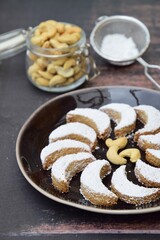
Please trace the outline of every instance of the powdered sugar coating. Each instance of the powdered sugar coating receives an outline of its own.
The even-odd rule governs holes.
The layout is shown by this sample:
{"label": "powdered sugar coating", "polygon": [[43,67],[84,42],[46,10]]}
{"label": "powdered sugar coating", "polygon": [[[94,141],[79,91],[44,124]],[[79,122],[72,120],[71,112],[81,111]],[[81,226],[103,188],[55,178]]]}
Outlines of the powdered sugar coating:
{"label": "powdered sugar coating", "polygon": [[112,119],[117,123],[117,127],[116,125],[115,130],[119,130],[120,129],[134,124],[136,120],[136,113],[135,111],[130,105],[121,103],[110,103],[112,104],[108,104],[101,107],[100,110],[105,112],[105,110],[112,110],[117,112],[121,115],[120,120],[116,119]]}
{"label": "powdered sugar coating", "polygon": [[146,179],[149,181],[159,183],[160,185],[160,168],[157,168],[152,166],[148,164],[147,164],[141,160],[139,159],[136,163],[135,169],[135,173],[138,169],[138,176],[139,174],[141,175]]}
{"label": "powdered sugar coating", "polygon": [[148,149],[145,151],[156,157],[157,159],[158,157],[160,162],[160,150],[152,149]]}
{"label": "powdered sugar coating", "polygon": [[[110,191],[102,182],[101,178],[100,177],[100,173],[102,168],[107,165],[108,166],[110,167],[110,165],[108,161],[106,160],[96,160],[88,165],[83,171],[81,175],[80,181],[88,190],[89,191],[112,196],[115,196],[115,194]],[[108,174],[109,174],[111,170],[107,173]]]}
{"label": "powdered sugar coating", "polygon": [[69,119],[71,115],[80,115],[90,119],[96,124],[99,134],[103,134],[106,130],[107,129],[109,128],[110,130],[110,120],[108,116],[104,113],[99,110],[95,109],[87,108],[77,108],[73,110],[72,110],[67,113],[67,117],[65,118]]}
{"label": "powdered sugar coating", "polygon": [[73,134],[79,135],[83,137],[88,139],[92,144],[93,145],[95,143],[96,139],[96,133],[93,128],[89,127],[88,125],[77,122],[73,122],[69,123],[62,125],[51,132],[49,136],[49,142],[52,142],[52,140],[67,136]]}
{"label": "powdered sugar coating", "polygon": [[117,191],[121,193],[121,194],[129,197],[130,198],[141,198],[152,195],[153,194],[159,191],[159,189],[157,188],[148,188],[141,186],[135,184],[127,179],[125,168],[125,167],[126,166],[122,165],[114,172],[112,176],[111,183]]}
{"label": "powdered sugar coating", "polygon": [[94,161],[96,160],[94,156],[92,154],[84,152],[79,152],[81,153],[74,154],[70,154],[63,156],[58,159],[57,160],[52,166],[51,174],[53,177],[53,174],[55,178],[59,180],[57,181],[67,181],[67,174],[66,170],[68,166],[72,163],[76,161],[76,162],[80,162],[86,159],[92,159]]}
{"label": "powdered sugar coating", "polygon": [[46,158],[46,157],[55,152],[65,148],[80,148],[86,150],[88,152],[90,152],[90,147],[86,144],[79,141],[66,139],[67,140],[61,140],[51,143],[42,149],[40,156],[42,163],[44,163]]}
{"label": "powdered sugar coating", "polygon": [[156,133],[158,134],[153,135],[155,134],[143,135],[141,135],[138,140],[139,142],[143,141],[147,141],[146,142],[158,145],[160,145],[160,133]]}
{"label": "powdered sugar coating", "polygon": [[145,127],[141,129],[136,132],[137,133],[142,134],[146,132],[150,132],[155,131],[159,129],[160,131],[160,111],[154,107],[149,105],[140,105],[133,108],[135,109],[137,113],[139,109],[145,116],[147,116],[147,121],[144,126]]}
{"label": "powdered sugar coating", "polygon": [[115,33],[113,34],[108,34],[103,37],[100,49],[103,54],[110,58],[115,59],[119,61],[121,60],[122,61],[130,59],[136,59],[139,55],[139,51],[132,37],[127,37],[123,34]]}

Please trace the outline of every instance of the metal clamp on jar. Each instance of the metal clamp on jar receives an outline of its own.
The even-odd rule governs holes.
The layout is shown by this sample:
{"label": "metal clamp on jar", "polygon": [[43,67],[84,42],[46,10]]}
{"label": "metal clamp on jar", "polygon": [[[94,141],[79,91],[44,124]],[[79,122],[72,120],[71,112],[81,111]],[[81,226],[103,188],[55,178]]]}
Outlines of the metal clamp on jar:
{"label": "metal clamp on jar", "polygon": [[[80,37],[75,41],[71,41],[67,45],[63,40],[59,44],[55,37],[49,40],[47,33],[43,32],[43,36],[45,40],[43,43],[40,37],[39,26],[34,28],[30,28],[26,31],[22,29],[19,29],[0,35],[0,60],[13,56],[26,49],[26,69],[29,80],[37,87],[43,90],[50,92],[64,92],[72,90],[80,86],[87,80],[91,79],[95,77],[99,74],[95,63],[89,51],[89,44],[87,44],[85,32],[81,29],[80,33]],[[57,23],[64,27],[66,26],[76,28],[77,26],[66,23]],[[57,35],[60,39],[60,35],[57,31]],[[43,21],[42,26],[46,23]],[[50,22],[56,22],[51,20]],[[63,31],[61,35],[62,37]]]}

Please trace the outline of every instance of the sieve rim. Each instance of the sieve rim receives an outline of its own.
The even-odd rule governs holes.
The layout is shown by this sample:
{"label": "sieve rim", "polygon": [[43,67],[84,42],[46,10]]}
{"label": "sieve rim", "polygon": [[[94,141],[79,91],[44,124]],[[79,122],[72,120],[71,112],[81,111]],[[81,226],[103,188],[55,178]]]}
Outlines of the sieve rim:
{"label": "sieve rim", "polygon": [[[103,58],[112,63],[126,63],[136,61],[136,59],[142,56],[147,50],[150,44],[150,33],[146,25],[138,19],[137,18],[125,15],[115,15],[113,16],[109,16],[103,17],[103,20],[99,21],[95,26],[92,31],[90,35],[90,43],[96,53]],[[97,47],[95,41],[95,37],[97,29],[103,24],[107,22],[110,23],[118,20],[126,20],[130,22],[133,22],[140,26],[144,31],[146,35],[146,42],[144,46],[139,52],[139,54],[135,57],[127,58],[123,60],[118,58],[112,57],[111,57],[108,55],[102,53]]]}

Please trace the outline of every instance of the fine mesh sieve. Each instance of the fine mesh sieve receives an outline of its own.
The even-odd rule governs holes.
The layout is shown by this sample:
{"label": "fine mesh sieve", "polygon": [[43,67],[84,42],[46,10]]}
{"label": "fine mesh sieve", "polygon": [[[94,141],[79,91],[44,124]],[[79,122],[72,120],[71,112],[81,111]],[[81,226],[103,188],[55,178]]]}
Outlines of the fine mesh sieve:
{"label": "fine mesh sieve", "polygon": [[[143,59],[141,57],[148,48],[150,43],[150,35],[149,31],[145,25],[140,21],[137,19],[133,17],[127,16],[121,16],[115,15],[117,16],[106,17],[108,16],[103,16],[97,19],[97,20],[96,24],[91,33],[90,38],[90,42],[93,48],[97,54],[112,64],[121,66],[125,66],[131,64],[136,61],[140,62],[144,67],[144,72],[147,77],[156,87],[160,89],[160,86],[153,78],[148,72],[149,68],[155,68],[160,70],[160,66],[156,65],[153,65],[149,64]],[[124,36],[128,38],[131,37],[136,45],[136,46],[138,50],[138,55],[133,58],[124,59],[124,60],[112,57],[102,52],[101,49],[102,39],[103,41],[104,37],[112,34],[121,34],[126,35]]]}

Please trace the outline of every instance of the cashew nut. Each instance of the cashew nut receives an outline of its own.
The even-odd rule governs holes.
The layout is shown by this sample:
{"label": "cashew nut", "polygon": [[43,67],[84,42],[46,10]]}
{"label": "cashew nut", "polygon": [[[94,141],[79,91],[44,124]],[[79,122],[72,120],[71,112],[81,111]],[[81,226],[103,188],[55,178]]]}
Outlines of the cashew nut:
{"label": "cashew nut", "polygon": [[50,48],[50,42],[49,41],[45,41],[42,46],[44,48]]}
{"label": "cashew nut", "polygon": [[53,63],[50,63],[47,67],[47,71],[52,74],[55,74],[57,72]]}
{"label": "cashew nut", "polygon": [[55,68],[58,74],[66,78],[68,78],[72,76],[73,76],[74,72],[73,68],[70,68],[65,70],[63,67],[55,66]]}
{"label": "cashew nut", "polygon": [[41,46],[43,42],[43,40],[41,36],[35,36],[31,38],[31,40],[32,44],[36,45]]}
{"label": "cashew nut", "polygon": [[42,69],[46,68],[48,64],[48,60],[45,58],[39,57],[41,58],[38,58],[36,62],[40,67]]}
{"label": "cashew nut", "polygon": [[57,31],[55,26],[56,22],[55,24],[54,21],[48,20],[48,21],[40,23],[38,27],[40,31],[42,34],[47,34],[45,35],[49,38],[54,37],[54,35],[55,35]]}
{"label": "cashew nut", "polygon": [[32,72],[30,76],[31,76],[31,77],[35,82],[37,79],[38,78],[41,76],[36,72]]}
{"label": "cashew nut", "polygon": [[65,28],[65,33],[69,34],[68,33],[70,34],[75,33],[80,33],[81,32],[81,28],[76,26],[68,25],[66,25]]}
{"label": "cashew nut", "polygon": [[108,147],[116,146],[120,149],[124,148],[127,144],[128,141],[126,137],[122,137],[115,140],[110,139],[112,138],[108,138],[105,142],[105,143],[107,146]]}
{"label": "cashew nut", "polygon": [[129,148],[127,149],[126,149],[120,152],[119,155],[120,156],[126,158],[124,157],[129,157],[131,162],[135,162],[142,157],[141,156],[139,149],[135,148]]}
{"label": "cashew nut", "polygon": [[68,46],[69,45],[65,42],[61,43],[56,39],[50,39],[50,43],[53,48],[59,48],[57,49],[67,48]]}
{"label": "cashew nut", "polygon": [[36,83],[39,85],[48,87],[49,85],[49,81],[44,78],[40,77],[36,79]]}
{"label": "cashew nut", "polygon": [[80,37],[80,33],[74,33],[72,34],[63,34],[58,37],[59,42],[63,43],[67,43],[67,44],[71,45],[78,41],[79,40],[81,36]]}
{"label": "cashew nut", "polygon": [[56,66],[61,66],[68,60],[66,59],[68,58],[65,57],[61,58],[57,60],[52,61],[53,65]]}
{"label": "cashew nut", "polygon": [[74,77],[76,81],[77,80],[80,79],[84,74],[85,73],[81,71],[77,73],[77,75],[76,73]]}
{"label": "cashew nut", "polygon": [[64,77],[59,75],[54,75],[56,76],[53,76],[49,83],[50,86],[53,86],[60,85],[66,81],[66,77],[65,79]]}
{"label": "cashew nut", "polygon": [[74,68],[74,72],[75,74],[79,73],[81,69],[79,65],[76,65]]}
{"label": "cashew nut", "polygon": [[58,23],[56,24],[56,28],[58,32],[58,33],[62,34],[65,30],[65,25],[62,23]]}
{"label": "cashew nut", "polygon": [[34,72],[38,72],[36,71],[40,70],[40,66],[37,64],[35,63],[29,67],[28,70],[28,74],[30,75]]}
{"label": "cashew nut", "polygon": [[41,34],[41,32],[39,28],[37,28],[34,33],[35,36],[40,36]]}
{"label": "cashew nut", "polygon": [[127,144],[128,141],[126,137],[122,137],[115,140],[110,139],[112,138],[108,138],[105,142],[105,143],[109,149],[108,150],[106,155],[109,161],[113,163],[114,164],[119,165],[126,164],[127,162],[127,160],[118,154],[119,149],[120,149],[124,148]]}
{"label": "cashew nut", "polygon": [[70,68],[71,67],[76,65],[76,60],[73,58],[71,58],[69,59],[65,62],[63,67],[65,70]]}
{"label": "cashew nut", "polygon": [[119,147],[115,145],[113,145],[110,147],[109,148],[106,155],[109,161],[116,165],[122,165],[127,163],[127,160],[121,156],[120,157],[118,153]]}
{"label": "cashew nut", "polygon": [[72,76],[70,79],[69,77],[65,83],[63,83],[63,86],[65,86],[69,85],[75,81],[75,80]]}
{"label": "cashew nut", "polygon": [[39,70],[38,72],[40,76],[48,80],[50,80],[53,76],[53,75],[46,71],[43,71]]}

